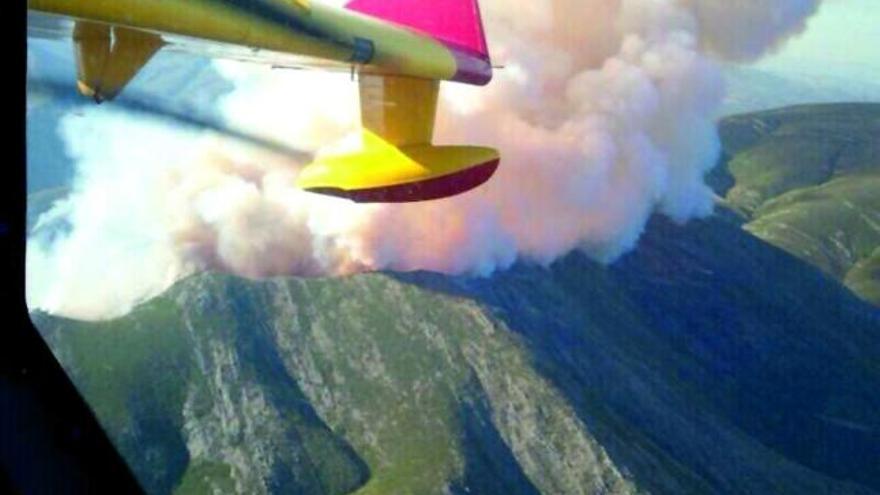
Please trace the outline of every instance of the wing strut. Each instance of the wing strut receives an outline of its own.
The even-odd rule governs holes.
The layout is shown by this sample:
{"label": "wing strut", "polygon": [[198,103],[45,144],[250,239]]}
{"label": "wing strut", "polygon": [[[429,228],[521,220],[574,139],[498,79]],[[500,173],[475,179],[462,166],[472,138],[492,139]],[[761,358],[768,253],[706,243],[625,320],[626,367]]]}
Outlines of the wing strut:
{"label": "wing strut", "polygon": [[77,20],[73,35],[76,54],[79,90],[83,95],[93,98],[97,103],[113,99],[163,45],[161,38],[155,34],[123,27]]}

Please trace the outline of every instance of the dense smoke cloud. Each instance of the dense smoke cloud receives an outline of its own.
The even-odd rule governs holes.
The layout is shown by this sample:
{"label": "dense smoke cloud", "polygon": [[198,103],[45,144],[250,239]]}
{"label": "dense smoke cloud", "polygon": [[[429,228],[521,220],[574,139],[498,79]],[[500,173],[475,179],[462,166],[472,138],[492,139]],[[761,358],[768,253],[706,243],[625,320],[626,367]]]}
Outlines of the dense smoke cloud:
{"label": "dense smoke cloud", "polygon": [[[29,244],[29,298],[31,305],[83,319],[124,314],[134,303],[159,292],[180,277],[201,269],[220,269],[251,277],[279,275],[335,275],[367,270],[431,270],[456,274],[488,274],[520,259],[547,264],[576,248],[601,261],[611,261],[634,247],[649,216],[658,211],[679,222],[711,213],[714,197],[702,178],[715,163],[720,150],[713,117],[721,102],[723,84],[715,59],[755,59],[802,29],[817,0],[564,0],[516,5],[500,0],[483,0],[482,5],[493,57],[506,66],[486,89],[444,84],[435,142],[492,145],[502,152],[502,165],[489,184],[464,195],[439,201],[402,205],[360,205],[297,191],[292,185],[301,163],[210,136],[196,138],[104,111],[93,118],[65,119],[62,132],[80,162],[75,192],[41,219],[64,218],[71,224],[68,234],[34,237]],[[305,148],[318,149],[351,135],[357,124],[357,88],[346,75],[271,71],[264,67],[218,62],[217,67],[238,88],[220,104],[229,123]]]}
{"label": "dense smoke cloud", "polygon": [[780,46],[789,36],[803,31],[806,27],[806,20],[818,10],[821,0],[737,0],[733,2],[729,0],[685,0],[684,4],[692,10],[698,22],[701,43],[710,50],[726,58],[736,60],[753,60]]}

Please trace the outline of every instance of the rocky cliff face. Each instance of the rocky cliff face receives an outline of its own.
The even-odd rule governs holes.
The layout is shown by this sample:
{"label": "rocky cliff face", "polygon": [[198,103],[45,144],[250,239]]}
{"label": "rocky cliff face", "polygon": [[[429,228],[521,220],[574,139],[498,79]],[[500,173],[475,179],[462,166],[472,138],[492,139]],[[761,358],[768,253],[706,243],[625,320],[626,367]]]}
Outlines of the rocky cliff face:
{"label": "rocky cliff face", "polygon": [[35,313],[36,323],[146,487],[153,493],[599,493],[877,493],[880,481],[880,313],[814,268],[742,231],[735,221],[723,215],[681,227],[654,220],[638,250],[610,268],[603,267],[575,254],[549,268],[522,265],[488,279],[457,278],[426,273],[361,275],[342,279],[279,279],[251,281],[220,274],[195,275],[119,320],[88,324]]}

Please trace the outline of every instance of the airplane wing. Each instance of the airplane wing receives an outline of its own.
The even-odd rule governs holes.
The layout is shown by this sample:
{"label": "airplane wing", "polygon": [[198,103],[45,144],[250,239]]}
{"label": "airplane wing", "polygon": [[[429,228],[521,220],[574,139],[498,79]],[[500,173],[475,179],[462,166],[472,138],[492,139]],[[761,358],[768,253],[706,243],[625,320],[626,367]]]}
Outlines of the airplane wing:
{"label": "airplane wing", "polygon": [[440,198],[467,191],[485,182],[495,172],[499,159],[494,149],[470,146],[433,146],[431,142],[440,80],[445,80],[485,86],[492,78],[492,69],[477,0],[351,0],[345,8],[332,7],[313,0],[28,0],[30,36],[72,38],[76,49],[79,91],[99,102],[114,98],[159,49],[181,49],[209,56],[255,61],[281,67],[334,69],[358,71],[364,148],[357,153],[325,158],[304,168],[297,183],[306,190],[366,202],[406,202]]}
{"label": "airplane wing", "polygon": [[[226,59],[271,66],[277,68],[307,70],[312,69],[346,72],[352,71],[352,64],[344,63],[305,56],[300,54],[288,53],[209,40],[196,37],[162,33],[161,38],[164,44],[161,51],[180,52],[215,59]],[[27,18],[27,36],[33,38],[62,41],[72,40],[77,20],[73,18],[33,11],[29,11]]]}
{"label": "airplane wing", "polygon": [[436,0],[428,2],[416,0],[353,0],[343,9],[308,0],[119,0],[111,1],[55,0],[28,0],[29,16],[29,34],[62,36],[74,34],[76,24],[92,23],[119,28],[120,32],[135,30],[150,33],[167,45],[204,54],[263,62],[286,67],[316,67],[349,70],[355,65],[359,72],[456,81],[481,85],[490,82],[492,71],[476,0]]}

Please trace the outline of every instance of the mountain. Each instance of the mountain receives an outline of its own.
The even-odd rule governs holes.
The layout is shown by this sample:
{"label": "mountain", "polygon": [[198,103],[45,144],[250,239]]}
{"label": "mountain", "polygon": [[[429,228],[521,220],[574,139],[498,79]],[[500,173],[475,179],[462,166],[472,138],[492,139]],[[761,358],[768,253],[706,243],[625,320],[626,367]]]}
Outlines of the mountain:
{"label": "mountain", "polygon": [[76,322],[36,312],[35,322],[145,486],[153,493],[259,492],[336,493],[877,493],[880,489],[880,312],[808,265],[748,234],[722,215],[680,227],[656,218],[636,251],[607,269],[576,253],[548,268],[521,265],[490,278],[474,279],[426,273],[375,273],[337,279],[279,279],[253,281],[210,272],[190,277],[121,319],[97,323]]}
{"label": "mountain", "polygon": [[[547,268],[522,264],[488,278],[451,277],[432,273],[373,273],[341,278],[248,280],[215,272],[191,276],[119,319],[85,323],[36,312],[31,317],[145,487],[150,493],[456,493],[880,493],[880,310],[856,297],[842,282],[865,299],[876,289],[878,264],[876,235],[877,105],[799,107],[729,118],[720,123],[726,153],[710,180],[725,202],[715,216],[682,226],[654,218],[636,250],[607,268],[576,252]],[[34,200],[35,210],[51,203],[52,191]]]}
{"label": "mountain", "polygon": [[862,298],[880,306],[880,164],[880,104],[831,104],[799,106],[731,117],[722,120],[720,131],[724,145],[724,158],[711,179],[716,191],[725,196],[726,204],[742,214],[746,230],[806,261],[844,283]]}

